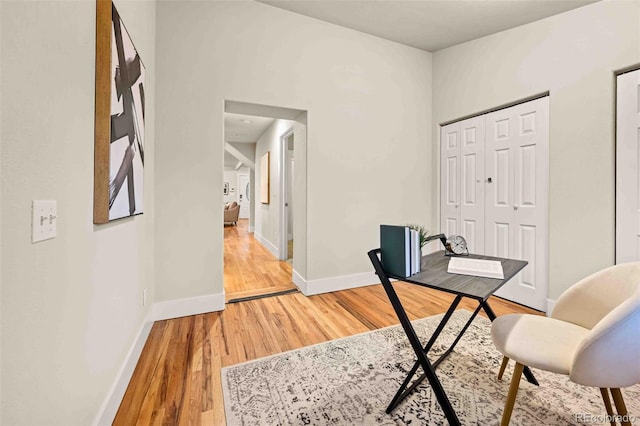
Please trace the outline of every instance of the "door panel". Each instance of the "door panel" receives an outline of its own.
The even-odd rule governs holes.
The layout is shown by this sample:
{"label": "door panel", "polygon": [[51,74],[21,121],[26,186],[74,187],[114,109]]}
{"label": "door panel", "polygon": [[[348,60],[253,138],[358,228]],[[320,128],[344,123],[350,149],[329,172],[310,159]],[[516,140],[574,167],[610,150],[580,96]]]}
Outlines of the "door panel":
{"label": "door panel", "polygon": [[519,165],[517,178],[519,199],[517,201],[520,206],[525,206],[536,207],[536,201],[535,199],[536,195],[536,145],[528,145],[520,148],[518,154]]}
{"label": "door panel", "polygon": [[480,227],[475,220],[465,219],[462,221],[463,225],[462,231],[460,234],[464,235],[465,239],[467,242],[469,252],[474,253],[478,253],[477,246],[478,243],[477,238]]}
{"label": "door panel", "polygon": [[616,263],[622,263],[634,261],[640,261],[640,70],[638,70],[617,76],[616,147]]}
{"label": "door panel", "polygon": [[536,263],[536,248],[537,244],[536,239],[536,226],[522,225],[519,229],[519,235],[516,240],[518,245],[517,257],[521,259],[526,259],[530,264],[523,270],[520,277],[520,285],[535,288],[536,286],[536,279],[535,275],[537,267]]}
{"label": "door panel", "polygon": [[457,229],[458,221],[457,219],[453,218],[449,219],[447,219],[445,229],[445,235],[454,235],[458,233]]}
{"label": "door panel", "polygon": [[467,240],[469,252],[478,254],[484,252],[485,237],[484,216],[484,202],[485,194],[484,184],[485,152],[485,118],[481,116],[464,120],[459,123],[462,137],[460,152],[462,161],[461,174],[461,192],[460,219],[462,226],[458,233]]}
{"label": "door panel", "polygon": [[511,203],[511,196],[512,192],[510,174],[510,166],[511,151],[507,147],[502,149],[497,149],[494,153],[494,167],[487,167],[493,171],[491,178],[494,184],[494,206],[499,207],[508,207]]}
{"label": "door panel", "polygon": [[458,184],[457,180],[458,172],[458,157],[451,157],[447,159],[447,173],[448,181],[446,185],[447,199],[449,205],[456,205],[458,202]]}
{"label": "door panel", "polygon": [[510,223],[505,223],[495,222],[493,225],[494,232],[493,233],[492,245],[488,251],[493,256],[508,258],[511,251],[511,240]]}
{"label": "door panel", "polygon": [[460,150],[460,127],[458,122],[453,124],[442,127],[441,132],[442,147],[441,154],[441,229],[448,235],[455,234],[458,228],[458,224],[460,220],[459,198],[460,188],[459,178],[460,174],[459,166]]}
{"label": "door panel", "polygon": [[477,206],[476,193],[476,174],[477,154],[468,154],[463,156],[462,181],[462,199],[465,206]]}
{"label": "door panel", "polygon": [[486,196],[485,214],[487,226],[495,231],[487,233],[485,249],[485,254],[492,256],[508,257],[512,251],[513,241],[513,209],[512,205],[513,195],[513,127],[511,123],[513,114],[508,110],[500,110],[486,115],[487,136],[486,141],[486,165],[487,177],[485,186]]}

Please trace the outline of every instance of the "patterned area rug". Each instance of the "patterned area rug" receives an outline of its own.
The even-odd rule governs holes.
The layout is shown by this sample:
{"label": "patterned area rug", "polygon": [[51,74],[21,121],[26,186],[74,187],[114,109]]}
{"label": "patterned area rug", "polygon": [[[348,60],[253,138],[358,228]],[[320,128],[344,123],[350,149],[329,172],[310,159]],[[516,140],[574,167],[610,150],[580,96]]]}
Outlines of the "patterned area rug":
{"label": "patterned area rug", "polygon": [[[394,326],[320,344],[228,367],[221,369],[227,422],[231,425],[443,425],[448,424],[426,380],[390,414],[385,414],[385,409],[411,367],[415,356],[401,328]],[[514,363],[510,362],[502,381],[496,379],[502,355],[493,346],[490,335],[490,323],[486,318],[477,317],[449,357],[438,367],[437,373],[463,425],[497,425],[500,421]],[[581,386],[570,382],[566,376],[534,370],[541,387],[531,385],[523,377],[511,421],[511,425],[539,425],[606,424],[604,406],[598,389]],[[447,348],[471,313],[460,310],[455,312],[430,354],[432,361]],[[640,385],[622,390],[634,425],[640,425]],[[413,321],[416,332],[424,343],[440,321],[440,315]]]}

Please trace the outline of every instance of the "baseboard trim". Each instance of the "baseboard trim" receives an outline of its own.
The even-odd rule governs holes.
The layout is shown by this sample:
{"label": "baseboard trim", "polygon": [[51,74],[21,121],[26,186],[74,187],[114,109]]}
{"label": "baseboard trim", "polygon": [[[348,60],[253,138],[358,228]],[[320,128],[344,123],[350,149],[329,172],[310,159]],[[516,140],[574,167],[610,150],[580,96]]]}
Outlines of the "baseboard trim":
{"label": "baseboard trim", "polygon": [[294,269],[293,268],[292,275],[292,281],[298,288],[303,294],[307,295],[307,293],[306,280]]}
{"label": "baseboard trim", "polygon": [[293,273],[293,281],[305,296],[313,295],[349,289],[378,284],[380,283],[377,275],[373,272],[331,277],[313,280],[306,280],[302,277],[294,270]]}
{"label": "baseboard trim", "polygon": [[254,233],[255,230],[255,226],[251,225],[248,228],[248,232],[250,233]]}
{"label": "baseboard trim", "polygon": [[106,426],[112,424],[130,381],[147,339],[153,325],[153,321],[149,321],[147,317],[143,322],[137,335],[125,358],[125,360],[117,374],[115,379],[104,401],[92,423],[93,425]]}
{"label": "baseboard trim", "polygon": [[223,292],[214,294],[194,297],[160,302],[156,302],[153,307],[152,316],[152,321],[157,321],[211,312],[224,310],[225,304],[225,293]]}
{"label": "baseboard trim", "polygon": [[547,299],[547,308],[546,312],[547,316],[550,316],[555,306],[556,302],[556,300],[551,299]]}
{"label": "baseboard trim", "polygon": [[278,248],[268,240],[260,234],[259,233],[254,231],[254,238],[271,253],[278,259],[279,255]]}

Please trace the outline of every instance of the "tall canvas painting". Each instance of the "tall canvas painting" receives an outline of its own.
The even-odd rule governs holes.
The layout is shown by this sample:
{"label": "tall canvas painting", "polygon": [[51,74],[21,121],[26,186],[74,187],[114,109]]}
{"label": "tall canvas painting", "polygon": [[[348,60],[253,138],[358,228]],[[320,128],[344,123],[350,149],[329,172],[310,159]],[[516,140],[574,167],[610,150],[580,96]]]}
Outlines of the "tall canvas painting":
{"label": "tall canvas painting", "polygon": [[145,68],[131,38],[111,0],[96,0],[96,95],[94,179],[94,223],[104,223],[114,220],[143,213],[144,172],[145,96]]}
{"label": "tall canvas painting", "polygon": [[262,204],[270,204],[270,152],[268,151],[261,157],[260,164],[260,200]]}

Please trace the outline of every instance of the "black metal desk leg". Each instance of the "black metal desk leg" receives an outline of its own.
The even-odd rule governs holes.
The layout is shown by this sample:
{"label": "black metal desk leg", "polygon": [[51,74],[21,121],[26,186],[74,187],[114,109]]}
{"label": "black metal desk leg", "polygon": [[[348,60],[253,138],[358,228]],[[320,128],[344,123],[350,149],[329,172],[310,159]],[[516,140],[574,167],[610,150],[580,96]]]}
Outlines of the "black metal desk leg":
{"label": "black metal desk leg", "polygon": [[[527,380],[534,385],[539,386],[539,384],[537,380],[533,374],[528,366],[525,366],[523,372]],[[493,322],[497,316],[495,314],[489,305],[487,301],[482,301],[481,304],[483,309],[489,318]]]}
{"label": "black metal desk leg", "polygon": [[387,277],[378,258],[375,249],[368,253],[371,261],[403,328],[412,347],[424,371],[434,393],[449,423],[456,426],[461,424],[430,362],[427,357],[408,317],[391,283]]}
{"label": "black metal desk leg", "polygon": [[[411,386],[405,393],[405,391],[410,381],[414,376],[420,365],[420,361],[416,361],[387,408],[385,412],[389,413],[407,396],[423,381],[426,375],[421,375]],[[457,296],[452,303],[426,345],[424,346],[423,350],[426,354],[431,349],[437,338],[448,322],[462,298],[461,296]],[[434,369],[437,366],[433,365]]]}

